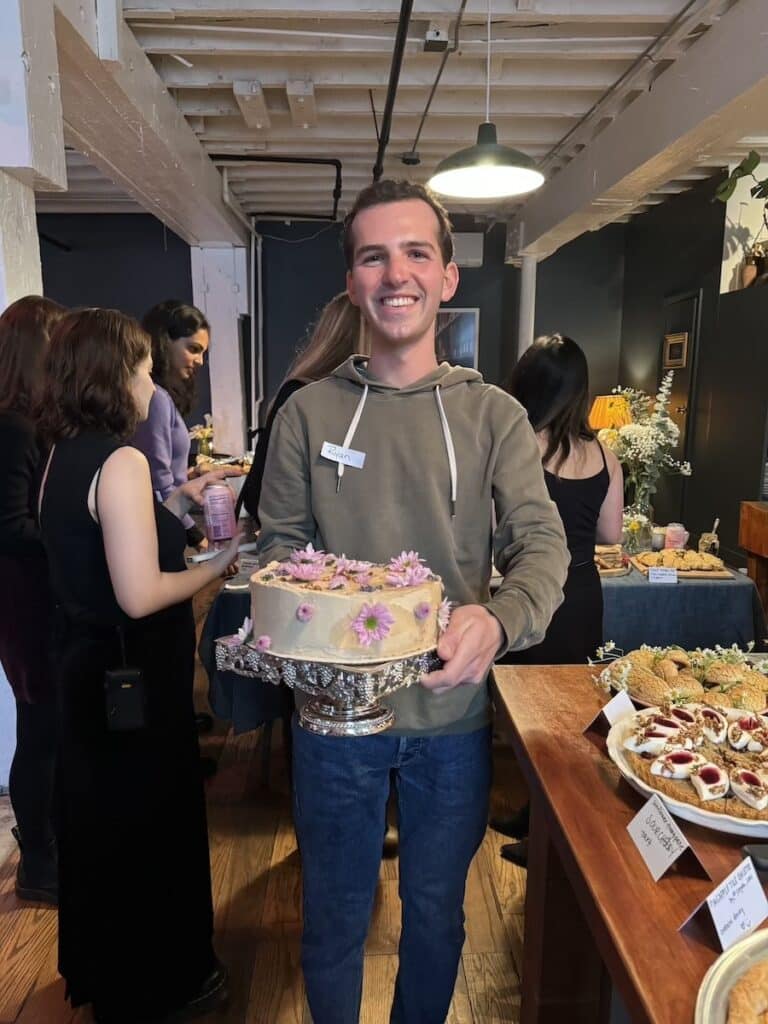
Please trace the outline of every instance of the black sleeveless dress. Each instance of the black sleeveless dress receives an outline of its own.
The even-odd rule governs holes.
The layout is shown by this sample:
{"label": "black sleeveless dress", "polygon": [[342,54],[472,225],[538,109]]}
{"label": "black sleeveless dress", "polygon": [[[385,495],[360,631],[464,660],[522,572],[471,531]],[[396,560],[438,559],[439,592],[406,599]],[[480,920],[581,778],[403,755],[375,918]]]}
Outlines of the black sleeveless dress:
{"label": "black sleeveless dress", "polygon": [[610,482],[604,451],[600,445],[603,467],[596,475],[582,479],[561,478],[545,470],[545,480],[550,496],[558,508],[564,528],[571,561],[564,589],[564,600],[554,614],[542,643],[522,651],[511,652],[501,660],[505,663],[524,664],[585,664],[602,643],[603,601],[599,574],[594,563],[594,551],[599,514]]}
{"label": "black sleeveless dress", "polygon": [[[109,576],[100,528],[88,513],[87,496],[94,475],[120,443],[105,434],[87,433],[56,444],[43,494],[41,528],[48,555],[56,608],[55,642],[61,724],[57,826],[59,865],[59,965],[73,1007],[91,1001],[100,1019],[134,1023],[172,1011],[194,996],[216,965],[212,945],[213,917],[205,803],[192,699],[195,635],[190,600],[139,620],[131,620],[119,609]],[[123,628],[127,666],[142,669],[147,700],[145,729],[121,733],[107,730],[103,684],[105,670],[122,666],[118,626]],[[167,572],[184,570],[185,527],[168,509],[155,503],[160,569]]]}

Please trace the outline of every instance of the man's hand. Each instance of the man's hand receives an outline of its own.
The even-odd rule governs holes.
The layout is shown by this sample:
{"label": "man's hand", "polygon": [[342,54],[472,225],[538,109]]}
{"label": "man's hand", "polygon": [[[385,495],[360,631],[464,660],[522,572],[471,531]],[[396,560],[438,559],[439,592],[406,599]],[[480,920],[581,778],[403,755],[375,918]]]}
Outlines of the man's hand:
{"label": "man's hand", "polygon": [[479,684],[484,680],[504,640],[504,632],[498,620],[482,605],[467,605],[457,608],[452,614],[448,628],[439,640],[437,654],[445,663],[443,669],[423,675],[420,684],[440,694],[462,683]]}

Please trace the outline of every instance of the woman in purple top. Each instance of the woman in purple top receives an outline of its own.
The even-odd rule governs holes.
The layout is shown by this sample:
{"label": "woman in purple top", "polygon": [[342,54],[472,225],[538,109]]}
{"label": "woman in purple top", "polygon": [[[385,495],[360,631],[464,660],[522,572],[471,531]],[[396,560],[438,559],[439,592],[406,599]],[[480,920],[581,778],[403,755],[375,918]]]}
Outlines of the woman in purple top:
{"label": "woman in purple top", "polygon": [[[196,373],[202,365],[209,345],[209,324],[203,313],[194,307],[177,300],[167,300],[152,308],[144,317],[142,325],[152,338],[153,379],[156,387],[150,406],[148,419],[139,425],[132,443],[145,454],[149,462],[153,487],[161,503],[177,488],[187,481],[190,444],[188,429],[183,418],[190,412],[194,398]],[[188,544],[200,548],[204,541],[204,536],[187,515],[183,521],[187,531]]]}

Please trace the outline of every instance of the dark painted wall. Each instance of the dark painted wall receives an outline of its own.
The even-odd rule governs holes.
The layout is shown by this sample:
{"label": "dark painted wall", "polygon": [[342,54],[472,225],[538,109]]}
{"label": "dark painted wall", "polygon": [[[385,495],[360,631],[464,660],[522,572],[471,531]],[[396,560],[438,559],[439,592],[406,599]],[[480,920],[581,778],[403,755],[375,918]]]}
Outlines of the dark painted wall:
{"label": "dark painted wall", "polygon": [[[189,246],[153,216],[146,214],[46,214],[38,217],[44,290],[46,295],[68,306],[98,306],[117,309],[139,318],[157,302],[171,297],[192,303],[192,284]],[[191,423],[201,421],[203,412],[210,410],[210,386],[207,364],[198,376],[198,399],[189,418]]]}
{"label": "dark painted wall", "polygon": [[538,265],[535,325],[535,335],[558,332],[572,337],[584,350],[589,366],[592,395],[607,394],[617,384],[623,308],[625,225],[609,225],[598,232],[586,233],[562,248]]}

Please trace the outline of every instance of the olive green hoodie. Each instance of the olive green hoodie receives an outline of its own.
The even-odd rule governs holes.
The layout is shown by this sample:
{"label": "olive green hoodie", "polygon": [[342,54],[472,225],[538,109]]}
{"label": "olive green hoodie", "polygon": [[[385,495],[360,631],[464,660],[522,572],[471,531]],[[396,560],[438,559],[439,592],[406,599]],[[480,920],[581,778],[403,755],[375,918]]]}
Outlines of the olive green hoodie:
{"label": "olive green hoodie", "polygon": [[[498,654],[539,643],[562,596],[569,558],[560,517],[546,490],[538,445],[523,407],[499,388],[484,383],[479,372],[443,363],[426,377],[401,389],[369,377],[365,357],[352,356],[328,378],[305,386],[291,397],[276,416],[261,490],[259,552],[262,565],[310,542],[317,548],[358,559],[384,563],[404,550],[416,550],[431,569],[442,577],[447,597],[456,604],[482,604],[500,620],[506,639]],[[419,685],[393,692],[386,701],[396,712],[394,734],[468,733],[488,721],[490,708],[487,685],[464,684],[438,695]],[[320,455],[324,441],[365,453],[363,469],[340,465]],[[492,558],[504,579],[492,598],[489,592]]]}

